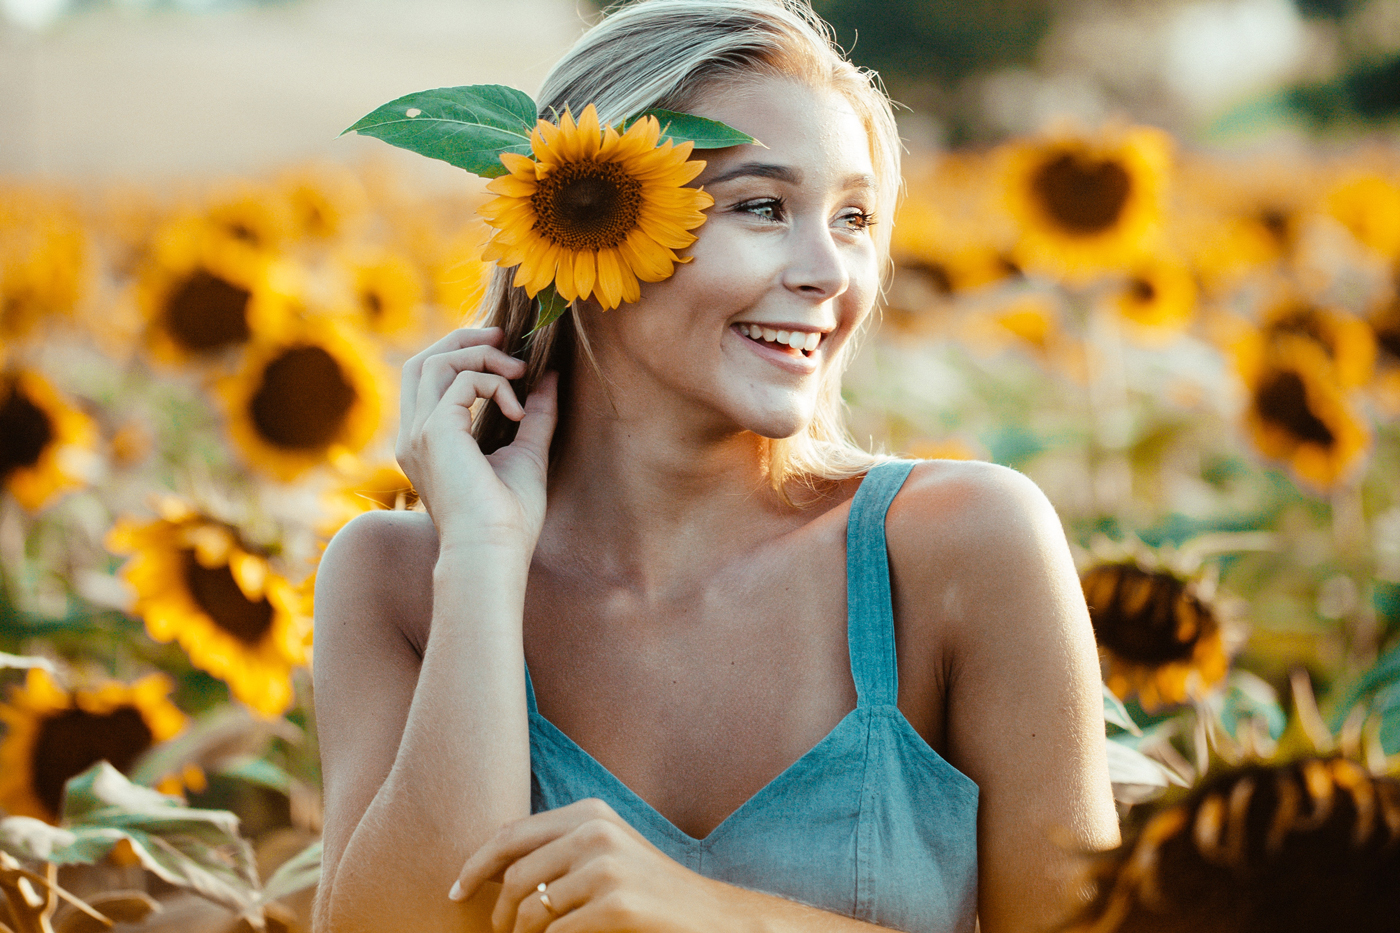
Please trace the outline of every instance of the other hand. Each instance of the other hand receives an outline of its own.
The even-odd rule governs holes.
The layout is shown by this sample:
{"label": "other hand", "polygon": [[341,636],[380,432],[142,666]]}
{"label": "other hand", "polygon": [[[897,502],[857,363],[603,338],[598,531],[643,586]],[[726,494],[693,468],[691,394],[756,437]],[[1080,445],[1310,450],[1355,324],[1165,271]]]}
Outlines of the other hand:
{"label": "other hand", "polygon": [[[484,883],[493,879],[503,884],[492,917],[494,933],[600,933],[621,930],[644,930],[650,933],[676,933],[731,928],[719,915],[722,909],[721,885],[681,866],[651,844],[601,800],[585,799],[555,810],[545,811],[507,824],[465,863],[450,897],[465,901]],[[545,883],[548,907],[537,886]]]}

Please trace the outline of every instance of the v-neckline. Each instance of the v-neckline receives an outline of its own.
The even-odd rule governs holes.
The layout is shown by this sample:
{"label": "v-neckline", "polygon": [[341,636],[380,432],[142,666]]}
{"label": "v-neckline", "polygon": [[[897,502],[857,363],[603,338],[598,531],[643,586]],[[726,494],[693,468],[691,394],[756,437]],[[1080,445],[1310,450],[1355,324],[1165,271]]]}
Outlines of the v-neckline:
{"label": "v-neckline", "polygon": [[836,741],[835,737],[868,708],[858,703],[819,740],[802,755],[763,785],[726,816],[703,837],[696,837],[685,832],[563,731],[536,710],[530,713],[531,719],[539,721],[551,736],[575,752],[609,784],[624,799],[628,801],[652,822],[683,843],[694,846],[708,845],[727,827],[758,801],[776,791],[771,790],[786,781],[821,750]]}

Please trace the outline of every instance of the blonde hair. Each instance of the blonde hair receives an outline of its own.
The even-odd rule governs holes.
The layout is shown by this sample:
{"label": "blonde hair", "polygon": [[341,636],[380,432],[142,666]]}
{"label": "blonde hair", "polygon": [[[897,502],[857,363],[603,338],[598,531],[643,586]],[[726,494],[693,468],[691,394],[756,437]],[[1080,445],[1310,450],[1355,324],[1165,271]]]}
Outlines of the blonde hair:
{"label": "blonde hair", "polygon": [[[848,62],[834,44],[830,30],[804,0],[640,0],[605,17],[573,46],[546,77],[538,98],[539,113],[547,118],[593,104],[603,122],[614,124],[650,108],[685,111],[713,88],[754,76],[791,78],[844,95],[866,127],[880,196],[879,217],[891,217],[899,189],[899,140],[890,104],[875,75]],[[812,421],[795,436],[767,441],[770,484],[786,500],[789,481],[813,484],[861,475],[880,459],[853,444],[845,427],[839,381],[858,341],[848,341],[820,389]],[[515,386],[522,399],[549,369],[560,371],[562,388],[568,386],[577,353],[593,360],[577,302],[569,314],[526,338],[535,322],[534,300],[512,282],[514,269],[495,269],[476,317],[485,324],[504,328],[503,350],[527,361],[527,373]],[[516,424],[488,405],[472,428],[483,450],[489,453],[513,440]],[[876,226],[881,255],[888,261],[889,223]],[[567,417],[568,400],[561,394],[561,417]]]}

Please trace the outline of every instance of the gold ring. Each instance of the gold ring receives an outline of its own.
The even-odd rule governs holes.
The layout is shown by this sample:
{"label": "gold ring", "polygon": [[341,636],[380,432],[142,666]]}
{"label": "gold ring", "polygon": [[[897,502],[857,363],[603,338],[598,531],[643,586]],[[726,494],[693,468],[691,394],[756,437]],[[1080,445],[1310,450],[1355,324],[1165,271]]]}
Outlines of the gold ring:
{"label": "gold ring", "polygon": [[542,882],[537,885],[537,889],[541,903],[552,916],[560,916],[550,899],[547,890],[546,882]]}

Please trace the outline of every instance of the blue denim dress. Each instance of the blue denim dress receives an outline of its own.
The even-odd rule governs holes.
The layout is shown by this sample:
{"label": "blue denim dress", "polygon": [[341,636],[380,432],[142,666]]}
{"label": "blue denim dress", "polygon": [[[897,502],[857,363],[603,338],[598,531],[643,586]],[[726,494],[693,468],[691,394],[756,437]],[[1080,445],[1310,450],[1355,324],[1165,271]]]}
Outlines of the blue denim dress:
{"label": "blue denim dress", "polygon": [[977,786],[924,742],[896,706],[897,674],[884,520],[887,508],[913,467],[909,460],[880,463],[867,474],[852,502],[847,532],[848,640],[858,704],[818,744],[757,792],[703,839],[682,832],[538,712],[527,670],[533,812],[556,808],[587,797],[600,798],[672,859],[708,877],[910,933],[973,933],[977,896]]}

